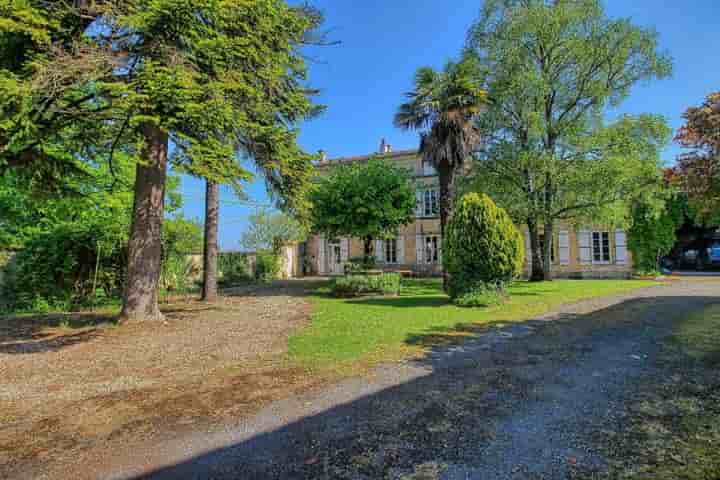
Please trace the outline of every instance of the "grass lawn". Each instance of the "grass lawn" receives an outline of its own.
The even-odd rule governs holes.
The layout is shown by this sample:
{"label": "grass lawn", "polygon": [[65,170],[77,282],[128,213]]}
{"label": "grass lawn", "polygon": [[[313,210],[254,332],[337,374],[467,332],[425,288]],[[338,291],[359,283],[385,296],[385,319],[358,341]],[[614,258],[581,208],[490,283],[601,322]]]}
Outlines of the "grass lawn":
{"label": "grass lawn", "polygon": [[716,305],[691,315],[677,326],[672,339],[683,348],[688,355],[699,360],[720,363],[720,305]]}
{"label": "grass lawn", "polygon": [[318,289],[311,298],[314,305],[314,313],[311,325],[290,338],[289,345],[290,358],[312,368],[342,369],[360,364],[365,366],[384,361],[390,361],[418,353],[435,344],[451,341],[489,324],[524,320],[544,313],[561,304],[596,297],[617,294],[657,284],[657,282],[636,280],[561,280],[543,283],[515,282],[510,289],[511,299],[504,305],[489,308],[471,309],[453,306],[443,292],[439,278],[427,280],[404,280],[401,296],[390,298],[338,299],[330,296],[328,287]]}

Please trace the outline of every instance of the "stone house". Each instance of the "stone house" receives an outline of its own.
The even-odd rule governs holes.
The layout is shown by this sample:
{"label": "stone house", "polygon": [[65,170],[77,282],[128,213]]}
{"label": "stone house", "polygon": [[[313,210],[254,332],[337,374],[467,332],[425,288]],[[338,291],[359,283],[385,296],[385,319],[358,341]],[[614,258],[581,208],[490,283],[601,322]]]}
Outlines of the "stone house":
{"label": "stone house", "polygon": [[[356,162],[364,162],[376,156],[393,162],[409,171],[416,186],[417,204],[415,221],[401,228],[394,239],[376,240],[375,253],[378,267],[388,271],[397,271],[421,275],[440,275],[442,266],[442,238],[440,232],[439,203],[439,181],[437,173],[431,165],[424,164],[417,150],[394,151],[383,139],[378,153],[366,155],[333,159],[322,158],[317,167],[321,173],[338,165]],[[556,277],[591,278],[629,277],[632,272],[631,256],[627,249],[625,232],[598,225],[575,226],[568,224],[559,224],[552,240],[552,252],[553,270]],[[300,249],[305,266],[305,274],[328,275],[339,275],[343,273],[345,264],[349,259],[362,256],[364,251],[362,239],[348,238],[329,239],[322,236],[311,236]],[[527,228],[523,225],[521,229],[526,239],[526,251],[530,250]],[[526,275],[530,270],[529,254],[526,263]]]}

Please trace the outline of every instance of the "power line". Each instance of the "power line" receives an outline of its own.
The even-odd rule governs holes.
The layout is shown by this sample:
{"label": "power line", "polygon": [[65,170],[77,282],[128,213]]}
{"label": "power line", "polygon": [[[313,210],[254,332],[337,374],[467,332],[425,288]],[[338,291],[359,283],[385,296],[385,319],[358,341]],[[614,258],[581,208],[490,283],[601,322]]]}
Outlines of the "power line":
{"label": "power line", "polygon": [[[259,208],[266,208],[271,209],[275,207],[273,205],[257,202],[251,201],[233,200],[219,199],[220,203],[252,207]],[[204,203],[205,198],[196,196],[189,196],[183,195],[183,199],[192,200],[203,201]]]}

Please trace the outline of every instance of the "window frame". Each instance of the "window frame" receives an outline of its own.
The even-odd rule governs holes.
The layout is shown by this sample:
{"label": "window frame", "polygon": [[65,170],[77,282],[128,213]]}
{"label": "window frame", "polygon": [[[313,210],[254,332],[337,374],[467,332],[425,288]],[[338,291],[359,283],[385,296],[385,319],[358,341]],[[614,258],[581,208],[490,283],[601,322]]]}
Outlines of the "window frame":
{"label": "window frame", "polygon": [[389,238],[384,240],[384,247],[383,258],[385,264],[394,265],[398,264],[398,251],[399,253],[398,238]]}
{"label": "window frame", "polygon": [[[610,235],[610,231],[592,231],[590,239],[591,259],[593,264],[602,265],[608,265],[612,263],[612,248]],[[596,252],[596,245],[600,250]],[[596,235],[598,239],[598,243],[596,244]]]}
{"label": "window frame", "polygon": [[425,189],[423,193],[422,216],[426,218],[430,217],[434,217],[438,216],[439,212],[439,193],[437,189],[433,188],[431,189]]}

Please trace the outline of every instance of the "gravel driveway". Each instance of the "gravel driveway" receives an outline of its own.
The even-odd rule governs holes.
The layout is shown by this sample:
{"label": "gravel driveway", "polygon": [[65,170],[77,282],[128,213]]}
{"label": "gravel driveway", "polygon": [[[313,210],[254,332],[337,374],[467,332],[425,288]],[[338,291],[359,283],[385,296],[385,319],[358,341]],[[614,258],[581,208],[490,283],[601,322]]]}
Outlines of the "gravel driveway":
{"label": "gravel driveway", "polygon": [[[696,309],[720,302],[720,281],[683,281],[610,298],[577,303],[523,324],[493,326],[460,345],[438,348],[421,359],[377,369],[371,377],[349,380],[328,389],[274,403],[233,430],[219,434],[199,434],[149,449],[144,449],[107,467],[105,478],[290,479],[561,479],[602,472],[608,467],[598,440],[607,431],[620,429],[626,401],[639,381],[665,375],[663,364],[656,358],[674,323]],[[162,464],[171,465],[148,474],[149,469]]]}

